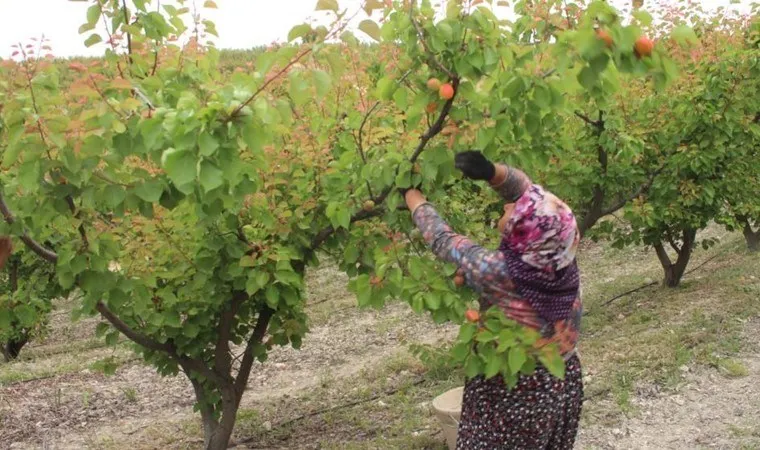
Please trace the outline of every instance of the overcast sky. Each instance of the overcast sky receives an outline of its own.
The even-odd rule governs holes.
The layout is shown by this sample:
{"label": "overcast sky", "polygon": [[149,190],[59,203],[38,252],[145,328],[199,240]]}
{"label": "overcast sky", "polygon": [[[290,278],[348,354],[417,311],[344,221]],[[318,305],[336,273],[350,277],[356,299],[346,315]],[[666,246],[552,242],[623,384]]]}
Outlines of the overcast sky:
{"label": "overcast sky", "polygon": [[[9,57],[12,51],[11,45],[43,34],[50,39],[55,56],[98,55],[103,53],[103,45],[87,49],[83,44],[85,37],[76,32],[85,19],[85,10],[92,2],[61,0],[0,0],[0,57]],[[216,42],[219,48],[246,48],[285,40],[290,28],[312,17],[318,18],[313,10],[318,0],[216,0],[219,10],[203,10],[203,15],[215,22],[220,35]],[[340,5],[352,12],[357,11],[363,0],[339,0]],[[730,4],[730,0],[703,0],[703,4],[712,8]],[[629,0],[618,0],[612,2],[629,4]],[[751,0],[741,0],[742,5],[748,5]],[[204,0],[196,0],[199,6]],[[363,19],[362,12],[357,19]]]}

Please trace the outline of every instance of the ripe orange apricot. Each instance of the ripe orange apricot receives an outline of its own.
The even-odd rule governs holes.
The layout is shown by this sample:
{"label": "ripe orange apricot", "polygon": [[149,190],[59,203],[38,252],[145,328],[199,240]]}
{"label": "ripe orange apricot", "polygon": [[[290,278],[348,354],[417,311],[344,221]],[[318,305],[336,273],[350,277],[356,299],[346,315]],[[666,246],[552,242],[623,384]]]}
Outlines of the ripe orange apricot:
{"label": "ripe orange apricot", "polygon": [[431,114],[435,112],[437,109],[437,104],[434,102],[430,102],[426,107],[426,112]]}
{"label": "ripe orange apricot", "polygon": [[437,89],[438,91],[441,86],[441,81],[436,78],[430,78],[427,82],[427,87],[431,90],[436,91]]}
{"label": "ripe orange apricot", "polygon": [[466,320],[472,323],[478,322],[480,317],[479,312],[475,310],[470,309],[466,311],[465,316]]}
{"label": "ripe orange apricot", "polygon": [[604,41],[606,45],[608,48],[612,48],[613,44],[613,39],[611,35],[607,31],[602,29],[598,29],[597,32],[597,37],[603,41]]}
{"label": "ripe orange apricot", "polygon": [[440,97],[445,100],[449,100],[454,97],[454,93],[455,93],[454,89],[452,85],[448,83],[447,83],[440,86],[439,93]]}
{"label": "ripe orange apricot", "polygon": [[653,50],[654,46],[654,42],[646,36],[642,36],[637,39],[635,43],[634,48],[636,54],[638,58],[650,56]]}
{"label": "ripe orange apricot", "polygon": [[465,283],[465,278],[461,275],[456,275],[453,280],[455,285],[459,287],[463,286]]}

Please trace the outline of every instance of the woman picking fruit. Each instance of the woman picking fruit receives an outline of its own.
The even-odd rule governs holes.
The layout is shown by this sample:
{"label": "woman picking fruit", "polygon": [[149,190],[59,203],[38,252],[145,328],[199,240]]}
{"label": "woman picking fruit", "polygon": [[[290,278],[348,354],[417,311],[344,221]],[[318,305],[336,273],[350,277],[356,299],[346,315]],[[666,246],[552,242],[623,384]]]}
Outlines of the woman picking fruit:
{"label": "woman picking fruit", "polygon": [[469,179],[488,181],[506,202],[498,227],[502,237],[498,250],[487,250],[453,231],[417,189],[406,190],[405,198],[414,221],[438,258],[457,264],[468,286],[479,292],[481,313],[494,306],[502,309],[507,317],[540,332],[544,342],[557,342],[566,362],[565,379],[557,379],[540,364],[533,375],[521,375],[514,389],[509,389],[499,375],[488,380],[481,376],[467,380],[464,392],[461,420],[458,432],[457,449],[466,450],[488,449],[572,449],[576,437],[583,395],[581,365],[575,350],[580,326],[581,308],[579,273],[575,256],[579,238],[575,217],[569,207],[557,197],[531,182],[523,172],[500,164],[495,166],[478,151],[468,151],[456,155],[456,166]]}

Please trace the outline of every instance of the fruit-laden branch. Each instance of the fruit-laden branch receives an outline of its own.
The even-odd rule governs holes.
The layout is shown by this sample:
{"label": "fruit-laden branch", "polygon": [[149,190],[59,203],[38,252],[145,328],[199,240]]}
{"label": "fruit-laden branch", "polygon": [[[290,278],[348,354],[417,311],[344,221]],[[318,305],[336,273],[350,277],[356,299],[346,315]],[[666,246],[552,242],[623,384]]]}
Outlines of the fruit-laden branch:
{"label": "fruit-laden branch", "polygon": [[[25,229],[20,237],[20,238],[25,245],[36,254],[49,262],[56,263],[58,258],[57,253],[45,247],[30,237]],[[0,189],[0,213],[2,213],[4,219],[9,225],[13,225],[17,221],[8,207],[3,194]]]}
{"label": "fruit-laden branch", "polygon": [[[455,76],[452,80],[452,86],[454,89],[454,96],[446,101],[437,119],[420,138],[420,140],[414,151],[409,159],[410,163],[414,164],[426,147],[430,140],[440,133],[447,117],[451,110],[456,95],[459,79]],[[334,226],[328,226],[316,234],[311,243],[310,250],[317,250],[335,231]],[[361,210],[352,215],[349,223],[353,223],[375,217],[381,216],[384,212],[379,208],[369,211]],[[388,186],[376,197],[372,199],[376,205],[381,205],[387,198],[393,190],[394,186]]]}

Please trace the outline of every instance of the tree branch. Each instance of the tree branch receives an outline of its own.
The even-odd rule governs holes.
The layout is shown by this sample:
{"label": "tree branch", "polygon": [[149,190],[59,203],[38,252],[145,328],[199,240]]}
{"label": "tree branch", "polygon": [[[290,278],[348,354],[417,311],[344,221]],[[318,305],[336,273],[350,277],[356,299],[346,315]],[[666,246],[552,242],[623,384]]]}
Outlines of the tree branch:
{"label": "tree branch", "polygon": [[275,311],[267,306],[263,306],[259,313],[259,317],[250,338],[247,343],[244,355],[236,378],[234,382],[235,390],[238,399],[241,398],[246,386],[254,360],[253,349],[254,345],[260,344],[268,328],[271,319]]}
{"label": "tree branch", "polygon": [[413,154],[409,160],[412,164],[415,162],[423,151],[428,142],[439,133],[441,132],[444,123],[451,109],[456,96],[459,83],[458,77],[454,76],[452,78],[452,86],[454,89],[454,95],[451,99],[447,100],[442,109],[437,120],[434,123],[421,138]]}
{"label": "tree branch", "polygon": [[425,51],[432,63],[436,66],[452,80],[457,79],[456,75],[439,61],[435,57],[434,53],[430,50],[426,43],[424,36],[424,32],[414,18],[413,14],[414,10],[413,3],[410,7],[410,11],[409,18],[415,29],[419,39]]}
{"label": "tree branch", "polygon": [[635,192],[630,195],[619,200],[618,202],[611,205],[607,208],[602,210],[602,217],[609,215],[624,207],[627,203],[646,193],[652,185],[656,177],[662,170],[658,170],[649,177],[648,181],[641,185]]}
{"label": "tree branch", "polygon": [[224,377],[207,367],[205,363],[201,360],[187,357],[179,354],[176,348],[171,342],[161,343],[150,338],[133,329],[115,314],[102,302],[98,302],[95,309],[116,329],[132,341],[143,347],[153,351],[164,352],[179,363],[184,368],[190,369],[207,378],[213,382],[221,385],[224,381]]}
{"label": "tree branch", "polygon": [[[314,47],[313,45],[300,53],[280,70],[271,77],[261,86],[245,101],[234,110],[229,116],[227,120],[228,121],[232,120],[238,116],[242,110],[244,108],[248,105],[276,79],[277,79],[285,73],[294,65],[306,56],[313,52]],[[323,38],[321,42],[325,42],[341,31],[346,27],[350,20],[358,14],[358,11],[342,25],[337,27]]]}
{"label": "tree branch", "polygon": [[[45,247],[30,237],[25,229],[19,237],[28,248],[39,256],[48,261],[53,263],[57,262],[58,257],[57,253]],[[4,220],[10,225],[14,224],[16,220],[8,207],[3,194],[0,190],[0,213],[2,213]]]}
{"label": "tree branch", "polygon": [[656,252],[657,256],[661,263],[663,267],[671,267],[672,263],[664,247],[661,242],[656,242],[653,246]]}
{"label": "tree branch", "polygon": [[173,346],[168,343],[160,343],[134,330],[109,309],[103,302],[98,302],[95,309],[115,328],[129,339],[141,346],[150,350],[170,353],[170,354],[174,352]]}
{"label": "tree branch", "polygon": [[[452,85],[454,89],[454,96],[445,103],[437,119],[420,138],[420,140],[409,160],[410,163],[414,164],[424,150],[429,141],[434,137],[441,132],[444,123],[449,114],[456,96],[459,79],[455,76],[452,80]],[[310,249],[315,250],[324,243],[335,230],[332,226],[328,226],[316,234],[312,241]],[[376,209],[369,211],[360,210],[351,217],[350,223],[353,223],[382,215],[383,211],[377,207]],[[373,199],[376,205],[381,205],[393,190],[394,186],[388,186],[378,196]]]}
{"label": "tree branch", "polygon": [[670,235],[667,235],[666,238],[667,241],[671,247],[676,253],[680,255],[682,250],[672,238]]}
{"label": "tree branch", "polygon": [[235,317],[240,306],[248,297],[245,292],[237,291],[232,294],[232,299],[229,304],[229,307],[222,311],[217,328],[217,334],[218,336],[215,351],[215,369],[222,373],[230,373],[232,362],[229,344],[232,328],[236,325]]}
{"label": "tree branch", "polygon": [[590,118],[585,114],[579,111],[575,111],[574,114],[588,124],[596,128],[597,128],[601,127],[601,123],[597,121],[595,121]]}
{"label": "tree branch", "polygon": [[[80,221],[81,214],[77,210],[72,197],[70,195],[66,195],[65,199],[72,213],[73,217]],[[89,247],[89,243],[83,221],[79,223],[81,224],[78,227],[78,231],[83,241],[85,248]]]}

